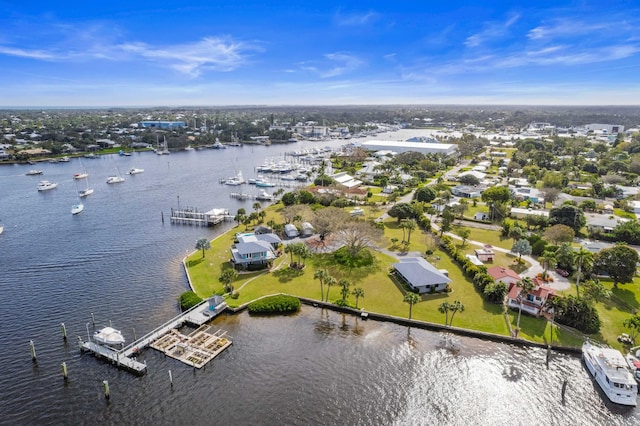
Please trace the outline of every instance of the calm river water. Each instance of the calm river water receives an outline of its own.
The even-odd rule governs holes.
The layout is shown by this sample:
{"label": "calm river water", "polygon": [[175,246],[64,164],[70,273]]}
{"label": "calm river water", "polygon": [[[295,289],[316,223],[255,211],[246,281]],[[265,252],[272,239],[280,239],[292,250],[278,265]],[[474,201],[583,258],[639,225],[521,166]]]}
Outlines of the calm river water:
{"label": "calm river water", "polygon": [[[293,317],[254,318],[245,313],[217,318],[214,324],[228,331],[235,344],[204,368],[196,371],[153,350],[145,350],[138,359],[147,361],[149,373],[140,378],[79,352],[76,339],[92,331],[91,312],[98,326],[112,322],[131,342],[134,332],[139,336],[178,314],[177,297],[188,288],[181,260],[198,238],[218,236],[229,224],[211,229],[161,223],[161,211],[167,219],[170,207],[227,208],[233,213],[241,206],[251,211],[252,202],[228,198],[238,188],[219,185],[218,180],[242,171],[245,177],[253,177],[255,167],[268,158],[283,158],[283,152],[319,146],[309,141],[290,146],[255,146],[177,153],[166,156],[144,153],[54,164],[0,166],[0,220],[6,227],[0,238],[0,337],[0,424],[329,424],[362,425],[481,424],[640,424],[640,412],[610,405],[595,388],[579,358],[555,353],[547,369],[544,352],[370,321],[307,307]],[[71,176],[85,165],[94,194],[85,199],[85,211],[76,217],[69,214],[77,187]],[[123,174],[131,167],[144,168],[144,174],[128,176],[123,184],[107,185],[104,180],[118,168]],[[42,178],[59,183],[59,188],[40,194],[35,187]],[[109,380],[112,398],[105,400],[101,381]],[[34,340],[38,362],[32,363],[28,341]],[[43,176],[24,176],[31,167],[44,170]],[[60,363],[68,365],[69,382],[63,382]],[[60,323],[65,322],[70,341],[63,342]],[[561,395],[563,380],[568,381],[564,402]],[[174,386],[169,383],[168,370],[172,371]],[[246,185],[239,190],[258,193]]]}

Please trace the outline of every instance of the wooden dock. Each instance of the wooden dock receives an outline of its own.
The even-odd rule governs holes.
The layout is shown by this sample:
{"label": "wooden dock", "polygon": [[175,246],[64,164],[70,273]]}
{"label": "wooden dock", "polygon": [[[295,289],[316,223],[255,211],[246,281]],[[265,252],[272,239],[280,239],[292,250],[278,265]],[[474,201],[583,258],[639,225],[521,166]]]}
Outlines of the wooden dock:
{"label": "wooden dock", "polygon": [[164,353],[164,354],[196,368],[201,368],[232,344],[232,341],[226,337],[226,332],[222,330],[217,330],[211,334],[209,326],[204,325],[188,335],[181,334],[175,329],[171,330],[161,338],[151,344],[151,347]]}
{"label": "wooden dock", "polygon": [[157,341],[162,341],[166,335],[176,335],[183,336],[176,329],[186,324],[196,326],[206,338],[202,344],[202,338],[197,339],[190,335],[185,337],[194,342],[185,353],[189,352],[184,360],[172,354],[168,355],[199,368],[231,344],[229,339],[222,340],[224,333],[220,330],[212,335],[201,330],[204,324],[226,309],[226,303],[222,303],[211,310],[206,300],[168,321],[120,350],[90,341],[82,341],[79,337],[81,351],[91,351],[95,356],[106,360],[120,368],[139,374],[145,374],[147,369],[146,363],[140,363],[135,358],[140,351],[149,346],[165,352],[152,344]]}
{"label": "wooden dock", "polygon": [[171,223],[176,224],[184,224],[202,226],[214,226],[232,217],[229,214],[228,210],[224,209],[214,209],[204,212],[197,210],[199,209],[193,208],[177,209],[171,208],[170,219]]}

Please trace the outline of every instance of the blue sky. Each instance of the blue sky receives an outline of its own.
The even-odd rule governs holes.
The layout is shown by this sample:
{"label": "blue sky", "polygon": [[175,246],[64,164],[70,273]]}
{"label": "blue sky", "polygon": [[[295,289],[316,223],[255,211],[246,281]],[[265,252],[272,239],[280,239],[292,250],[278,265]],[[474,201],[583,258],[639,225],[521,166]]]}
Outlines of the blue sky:
{"label": "blue sky", "polygon": [[640,105],[640,2],[538,1],[529,5],[503,1],[376,1],[357,2],[311,1],[187,1],[188,5],[162,1],[0,1],[0,106],[133,106],[232,105],[459,104]]}

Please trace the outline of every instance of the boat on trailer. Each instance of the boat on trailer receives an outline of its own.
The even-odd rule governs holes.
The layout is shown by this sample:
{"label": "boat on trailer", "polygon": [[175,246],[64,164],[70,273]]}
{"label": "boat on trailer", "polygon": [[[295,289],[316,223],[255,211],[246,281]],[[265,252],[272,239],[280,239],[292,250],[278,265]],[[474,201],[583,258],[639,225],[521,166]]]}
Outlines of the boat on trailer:
{"label": "boat on trailer", "polygon": [[631,372],[625,359],[619,350],[608,347],[599,345],[588,340],[582,346],[582,356],[587,369],[597,383],[610,401],[617,404],[628,406],[637,406],[638,385]]}

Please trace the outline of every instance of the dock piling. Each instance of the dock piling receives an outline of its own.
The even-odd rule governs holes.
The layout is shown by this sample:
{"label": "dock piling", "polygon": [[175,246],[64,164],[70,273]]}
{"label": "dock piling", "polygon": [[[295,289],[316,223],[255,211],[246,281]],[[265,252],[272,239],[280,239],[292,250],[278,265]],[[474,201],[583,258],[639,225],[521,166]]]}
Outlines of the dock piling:
{"label": "dock piling", "polygon": [[133,331],[134,341],[135,341],[137,340],[135,328],[133,328],[132,331]]}
{"label": "dock piling", "polygon": [[173,387],[172,373],[170,369],[168,372],[169,375],[169,379],[170,383],[172,389]]}
{"label": "dock piling", "polygon": [[164,215],[162,211],[161,212],[161,219],[163,225],[164,223]]}
{"label": "dock piling", "polygon": [[66,342],[67,339],[67,333],[66,328],[64,323],[61,323],[61,326],[63,338]]}
{"label": "dock piling", "polygon": [[68,374],[66,362],[63,362],[61,365],[62,373],[64,380],[67,381],[68,379]]}
{"label": "dock piling", "polygon": [[105,397],[108,401],[110,398],[110,393],[109,384],[107,380],[104,380],[103,383]]}
{"label": "dock piling", "polygon": [[91,313],[91,318],[93,327],[95,327],[95,318],[93,313]]}
{"label": "dock piling", "polygon": [[36,352],[35,347],[33,340],[30,340],[30,354],[31,352],[32,361],[36,362],[37,360]]}
{"label": "dock piling", "polygon": [[80,351],[84,350],[83,349],[83,342],[81,337],[79,335],[78,337],[78,342]]}

